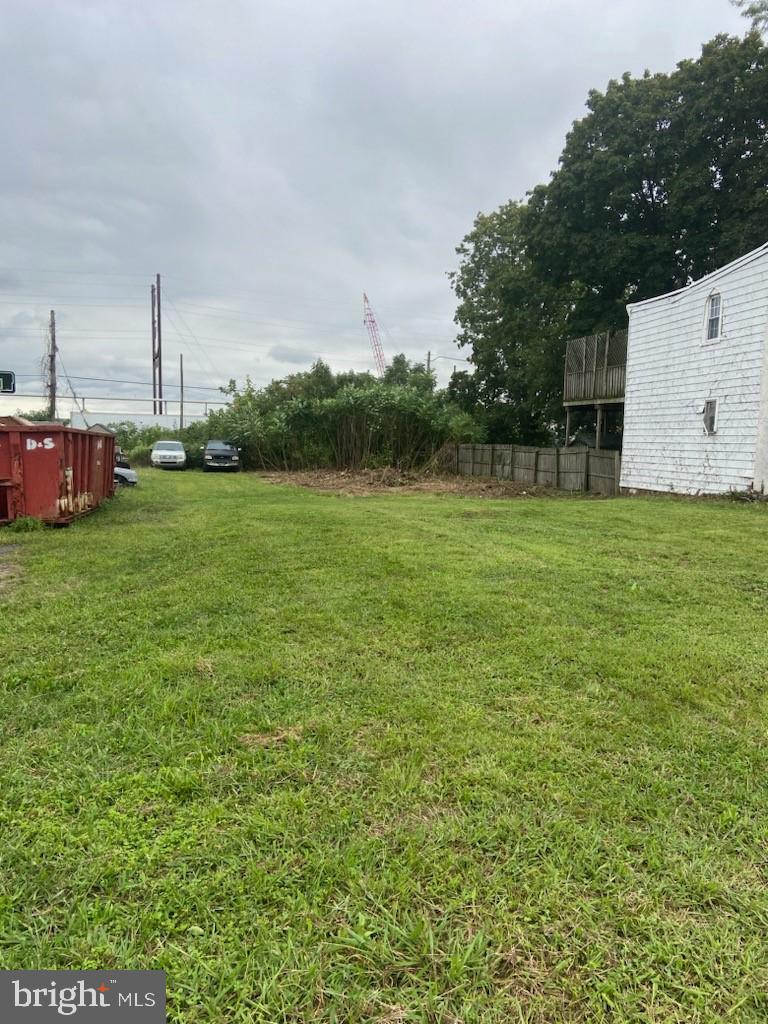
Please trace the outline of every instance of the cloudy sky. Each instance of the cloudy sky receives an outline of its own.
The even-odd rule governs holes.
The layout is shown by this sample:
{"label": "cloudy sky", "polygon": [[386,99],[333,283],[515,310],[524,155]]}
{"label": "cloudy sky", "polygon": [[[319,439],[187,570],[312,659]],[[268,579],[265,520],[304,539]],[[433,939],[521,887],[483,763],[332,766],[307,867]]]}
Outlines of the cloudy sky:
{"label": "cloudy sky", "polygon": [[[157,3],[102,0],[4,0],[0,14],[0,74],[5,102],[0,180],[0,369],[16,370],[19,390],[38,394],[48,310],[55,307],[63,364],[79,394],[146,395],[144,384],[114,384],[90,378],[144,382],[151,380],[149,290],[154,273],[163,275],[165,378],[174,396],[179,352],[184,354],[186,383],[212,388],[232,377],[263,383],[324,357],[336,369],[373,367],[362,318],[362,292],[367,291],[381,324],[385,351],[423,359],[428,349],[447,358],[436,363],[444,382],[454,358],[453,299],[445,273],[456,265],[454,250],[478,212],[522,196],[554,168],[569,124],[583,114],[586,93],[625,71],[668,70],[719,31],[743,32],[747,25],[726,0],[469,0],[465,2],[333,0],[161,0]],[[32,399],[5,400],[0,409],[32,408]]]}

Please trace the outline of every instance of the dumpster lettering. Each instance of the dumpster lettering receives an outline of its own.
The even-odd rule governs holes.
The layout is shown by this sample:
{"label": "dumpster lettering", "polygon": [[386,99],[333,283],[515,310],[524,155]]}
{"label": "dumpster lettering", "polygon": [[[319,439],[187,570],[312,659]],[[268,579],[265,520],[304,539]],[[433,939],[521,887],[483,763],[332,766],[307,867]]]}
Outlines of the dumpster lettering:
{"label": "dumpster lettering", "polygon": [[26,449],[30,451],[37,449],[47,449],[49,450],[55,448],[55,443],[52,437],[46,437],[39,441],[29,437],[26,440]]}

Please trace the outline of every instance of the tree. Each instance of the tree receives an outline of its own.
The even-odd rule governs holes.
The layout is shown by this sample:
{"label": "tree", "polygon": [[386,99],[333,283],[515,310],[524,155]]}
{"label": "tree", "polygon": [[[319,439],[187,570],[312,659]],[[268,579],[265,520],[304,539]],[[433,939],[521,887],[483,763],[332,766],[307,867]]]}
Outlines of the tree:
{"label": "tree", "polygon": [[768,29],[768,0],[731,0],[732,4],[736,7],[740,9],[745,17],[750,18],[753,30],[764,31]]}
{"label": "tree", "polygon": [[423,363],[412,364],[404,354],[397,354],[386,368],[383,379],[385,383],[407,387],[412,387],[424,392],[432,392],[435,387],[435,376],[431,371],[427,371]]}
{"label": "tree", "polygon": [[681,287],[763,242],[768,235],[768,144],[765,98],[768,93],[768,51],[756,31],[741,39],[720,35],[703,47],[700,59],[683,61],[671,75],[626,76],[610,83],[605,93],[591,92],[587,103],[590,113],[573,127],[551,182],[533,190],[526,213],[525,236],[537,275],[556,284],[580,284],[568,327],[577,334],[625,323],[625,303]]}
{"label": "tree", "polygon": [[525,233],[525,208],[512,201],[490,214],[478,214],[473,229],[456,250],[460,258],[460,268],[449,276],[459,302],[454,319],[460,328],[458,345],[471,347],[475,373],[470,376],[464,371],[453,375],[448,393],[467,410],[481,409],[492,441],[518,440],[529,444],[551,440],[553,423],[558,419],[561,400],[563,339],[567,317],[572,304],[572,288],[568,285],[554,287],[538,277],[527,256]]}
{"label": "tree", "polygon": [[[626,303],[680,288],[766,241],[768,237],[768,121],[768,48],[754,30],[742,39],[721,35],[703,46],[700,58],[681,62],[671,74],[626,75],[587,97],[589,113],[572,128],[551,181],[532,190],[527,204],[507,203],[491,214],[480,214],[458,250],[460,268],[450,276],[457,299],[458,344],[471,347],[475,374],[455,374],[448,391],[463,408],[481,410],[492,441],[541,442],[561,423],[562,356],[565,338],[626,325]],[[768,0],[761,0],[747,11],[754,18],[768,12]]]}
{"label": "tree", "polygon": [[[25,411],[17,409],[15,415],[32,422],[49,422],[50,418],[49,409],[45,409],[43,410],[31,410]],[[66,424],[70,421],[67,419],[59,420],[57,422]]]}

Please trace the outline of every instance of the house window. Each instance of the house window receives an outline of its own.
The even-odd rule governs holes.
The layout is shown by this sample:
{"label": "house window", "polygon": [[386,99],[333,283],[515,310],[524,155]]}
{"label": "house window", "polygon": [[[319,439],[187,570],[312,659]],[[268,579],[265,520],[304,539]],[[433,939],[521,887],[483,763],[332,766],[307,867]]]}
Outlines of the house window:
{"label": "house window", "polygon": [[721,334],[722,310],[721,296],[717,293],[714,293],[708,297],[707,310],[707,320],[706,337],[708,341],[717,340]]}
{"label": "house window", "polygon": [[703,418],[705,432],[710,435],[716,433],[717,421],[717,400],[707,400],[704,405]]}

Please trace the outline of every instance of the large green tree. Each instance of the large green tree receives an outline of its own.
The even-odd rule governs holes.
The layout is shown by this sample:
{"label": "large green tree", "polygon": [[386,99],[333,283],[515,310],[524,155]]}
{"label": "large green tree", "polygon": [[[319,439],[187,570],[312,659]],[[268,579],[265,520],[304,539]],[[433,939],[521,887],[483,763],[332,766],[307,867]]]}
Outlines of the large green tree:
{"label": "large green tree", "polygon": [[540,278],[559,284],[578,282],[581,286],[569,325],[577,333],[624,323],[626,302],[673,290],[726,263],[768,239],[768,51],[758,32],[751,32],[742,39],[721,35],[705,45],[699,58],[682,62],[671,74],[649,75],[635,80],[629,75],[610,83],[605,93],[593,91],[588,98],[589,114],[573,126],[551,183],[534,188],[527,211],[526,239],[533,264]]}
{"label": "large green tree", "polygon": [[570,285],[554,287],[537,276],[526,254],[524,207],[511,201],[492,213],[477,215],[473,229],[457,249],[461,266],[449,276],[459,302],[454,319],[460,328],[458,344],[471,347],[475,372],[455,374],[448,389],[453,399],[467,409],[480,410],[487,424],[490,441],[506,441],[512,437],[526,444],[551,440],[553,427],[558,418],[561,399],[563,336],[572,301]]}
{"label": "large green tree", "polygon": [[[565,337],[626,325],[626,303],[679,288],[768,240],[768,49],[755,29],[742,38],[721,35],[705,45],[698,59],[684,61],[670,74],[627,75],[588,96],[588,115],[574,124],[551,182],[533,189],[526,204],[507,203],[492,214],[481,214],[457,251],[461,264],[451,278],[457,299],[458,343],[471,347],[475,374],[455,376],[450,389],[455,400],[484,409],[492,440],[540,441],[561,418],[562,355]],[[759,19],[768,0],[749,5],[749,16]]]}

